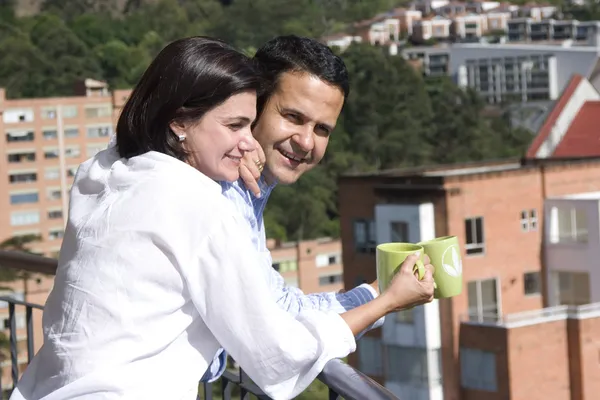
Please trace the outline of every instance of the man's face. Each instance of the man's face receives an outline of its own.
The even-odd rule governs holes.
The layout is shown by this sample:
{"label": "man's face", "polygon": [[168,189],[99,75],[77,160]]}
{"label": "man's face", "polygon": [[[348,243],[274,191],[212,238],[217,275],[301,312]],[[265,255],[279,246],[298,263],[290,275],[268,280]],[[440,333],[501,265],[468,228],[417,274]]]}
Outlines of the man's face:
{"label": "man's face", "polygon": [[266,158],[264,173],[268,183],[276,181],[283,184],[292,184],[305,172],[317,165],[324,156],[330,135],[335,126],[344,102],[343,91],[310,74],[289,72],[281,75],[277,87],[269,99],[253,130],[253,135],[263,148]]}

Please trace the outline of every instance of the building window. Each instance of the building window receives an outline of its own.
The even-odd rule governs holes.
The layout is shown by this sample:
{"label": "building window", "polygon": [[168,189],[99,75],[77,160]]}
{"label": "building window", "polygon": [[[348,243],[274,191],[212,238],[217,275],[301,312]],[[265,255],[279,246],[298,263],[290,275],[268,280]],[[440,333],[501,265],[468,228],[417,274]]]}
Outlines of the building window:
{"label": "building window", "polygon": [[20,151],[22,152],[8,154],[7,159],[9,163],[18,163],[31,162],[35,161],[36,157],[35,151]]}
{"label": "building window", "polygon": [[537,295],[541,293],[541,279],[540,272],[536,271],[537,272],[530,272],[524,273],[524,295]]}
{"label": "building window", "polygon": [[53,129],[47,129],[49,130],[44,130],[42,131],[43,137],[46,140],[53,140],[57,139],[57,130]]}
{"label": "building window", "polygon": [[40,211],[20,211],[11,213],[11,218],[10,220],[11,226],[20,226],[25,225],[36,224],[40,222]]}
{"label": "building window", "polygon": [[33,109],[6,109],[3,113],[3,119],[4,123],[12,123],[33,122],[34,120],[34,114]]}
{"label": "building window", "polygon": [[[387,357],[386,380],[394,381],[404,383],[408,383],[419,386],[427,386],[432,382],[441,383],[441,374],[436,374],[436,376],[429,376],[429,364],[428,359],[438,363],[438,368],[432,368],[431,371],[441,371],[441,361],[439,349],[430,349],[418,347],[409,347],[392,345],[388,345],[386,348]],[[428,358],[430,352],[435,354]]]}
{"label": "building window", "polygon": [[409,226],[407,222],[401,221],[394,221],[390,223],[390,230],[391,242],[397,242],[395,243],[401,242],[405,243],[409,241],[409,236],[408,238],[409,233],[408,228]]}
{"label": "building window", "polygon": [[343,274],[339,274],[327,275],[319,277],[319,285],[323,286],[326,285],[330,285],[340,283],[344,282],[343,281]]}
{"label": "building window", "polygon": [[69,147],[65,149],[65,157],[70,158],[76,158],[80,157],[81,154],[79,146],[72,146],[74,147]]}
{"label": "building window", "polygon": [[320,268],[338,264],[341,262],[341,254],[337,253],[335,254],[320,254],[316,256],[316,267]]}
{"label": "building window", "polygon": [[23,130],[25,131],[11,131],[6,133],[6,140],[8,143],[17,142],[26,142],[33,141],[34,139],[34,133],[33,131],[29,131]]}
{"label": "building window", "polygon": [[39,195],[37,191],[35,192],[10,194],[10,204],[18,204],[37,203],[39,200]]}
{"label": "building window", "polygon": [[94,127],[88,127],[87,130],[87,137],[90,138],[94,138],[109,137],[112,133],[112,127],[110,126],[98,126]]}
{"label": "building window", "polygon": [[499,306],[497,288],[497,279],[495,278],[468,282],[467,286],[468,292],[468,306],[469,320],[482,323],[497,323],[499,319]]}
{"label": "building window", "polygon": [[44,174],[45,179],[48,180],[55,180],[60,178],[60,172],[59,168],[46,168]]}
{"label": "building window", "polygon": [[496,358],[494,353],[487,351],[462,347],[461,346],[460,351],[461,386],[466,389],[479,390],[491,392],[497,391],[496,366]]}
{"label": "building window", "polygon": [[55,209],[53,210],[48,210],[47,217],[48,215],[48,219],[61,219],[63,216],[62,210],[60,209]]}
{"label": "building window", "polygon": [[537,214],[537,210],[535,209],[531,209],[529,212],[529,228],[532,232],[533,231],[537,230],[538,223]]}
{"label": "building window", "polygon": [[374,253],[376,246],[376,229],[374,220],[366,220],[362,219],[354,221],[354,239],[356,251],[360,253]]}
{"label": "building window", "polygon": [[529,223],[528,212],[526,211],[522,211],[521,214],[521,230],[524,232],[528,232],[529,230]]}
{"label": "building window", "polygon": [[399,311],[395,313],[395,319],[397,323],[409,324],[413,324],[414,322],[414,308],[413,308],[405,310]]}
{"label": "building window", "polygon": [[37,173],[35,172],[13,172],[9,173],[9,183],[23,183],[36,182],[37,180]]}
{"label": "building window", "polygon": [[45,108],[41,110],[41,115],[42,119],[55,119],[56,117],[56,109],[54,108]]}
{"label": "building window", "polygon": [[44,151],[44,158],[47,159],[54,159],[59,157],[59,152],[58,148],[54,148],[52,149],[48,149]]}
{"label": "building window", "polygon": [[561,208],[553,207],[551,210],[551,218],[550,241],[552,243],[587,243],[588,239],[588,235],[587,216],[585,210],[574,208]]}
{"label": "building window", "polygon": [[86,106],[85,111],[85,117],[87,118],[91,118],[110,117],[112,114],[112,110],[111,105],[102,105],[98,106]]}
{"label": "building window", "polygon": [[49,230],[48,240],[53,240],[62,239],[64,236],[64,230],[60,228],[56,228]]}
{"label": "building window", "polygon": [[483,221],[483,217],[477,217],[475,218],[470,218],[465,220],[466,244],[465,248],[466,250],[466,254],[469,255],[480,254],[484,252],[484,240]]}
{"label": "building window", "polygon": [[568,305],[577,306],[591,303],[589,272],[561,272],[557,271],[552,273],[554,286],[555,298],[557,301],[558,305]]}
{"label": "building window", "polygon": [[382,353],[383,347],[380,338],[369,337],[365,336],[360,339],[357,344],[359,361],[359,370],[366,374],[374,376],[383,376],[383,368]]}
{"label": "building window", "polygon": [[534,231],[537,230],[537,212],[534,208],[530,210],[523,210],[521,213],[520,224],[521,222],[521,230],[524,232]]}
{"label": "building window", "polygon": [[64,106],[62,109],[62,114],[64,118],[73,118],[77,117],[78,113],[77,106]]}
{"label": "building window", "polygon": [[275,270],[280,272],[281,273],[296,271],[297,271],[298,267],[298,265],[297,260],[293,259],[291,260],[282,260],[274,262],[273,262],[272,266]]}
{"label": "building window", "polygon": [[78,128],[68,128],[64,130],[64,137],[67,138],[73,138],[78,137],[79,133],[79,132]]}
{"label": "building window", "polygon": [[59,188],[48,188],[47,190],[48,200],[57,200],[61,199],[61,189]]}

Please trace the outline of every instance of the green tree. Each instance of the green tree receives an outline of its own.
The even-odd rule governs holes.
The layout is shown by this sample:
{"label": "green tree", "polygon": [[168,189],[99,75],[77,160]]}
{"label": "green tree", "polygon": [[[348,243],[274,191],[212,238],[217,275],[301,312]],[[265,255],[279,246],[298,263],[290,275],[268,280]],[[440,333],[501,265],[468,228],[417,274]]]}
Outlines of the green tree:
{"label": "green tree", "polygon": [[30,34],[31,41],[45,59],[52,60],[49,73],[52,79],[47,82],[55,95],[68,95],[72,94],[73,85],[75,81],[87,78],[102,78],[102,71],[94,55],[85,43],[75,35],[63,21],[55,15],[49,14],[39,14],[35,19]]}
{"label": "green tree", "polygon": [[349,136],[349,146],[346,150],[362,155],[372,169],[382,169],[406,165],[416,165],[428,159],[431,151],[430,145],[422,139],[429,133],[429,122],[432,116],[431,108],[424,81],[414,69],[401,57],[387,55],[383,49],[365,44],[353,44],[342,54],[352,80],[351,91],[342,115],[343,124]]}
{"label": "green tree", "polygon": [[[16,236],[6,239],[0,243],[0,250],[5,250],[32,253],[29,246],[33,243],[39,242],[41,239],[41,235],[29,234],[28,235]],[[10,268],[0,268],[0,281],[8,282],[21,280],[23,284],[23,291],[25,299],[27,299],[29,279],[32,279],[32,273],[25,270],[18,270]]]}

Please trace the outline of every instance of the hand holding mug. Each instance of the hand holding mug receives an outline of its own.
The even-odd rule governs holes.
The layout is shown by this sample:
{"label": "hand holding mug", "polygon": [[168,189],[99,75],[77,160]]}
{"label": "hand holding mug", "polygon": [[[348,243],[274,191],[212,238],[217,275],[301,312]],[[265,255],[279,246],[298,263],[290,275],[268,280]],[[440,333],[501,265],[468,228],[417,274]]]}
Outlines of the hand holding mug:
{"label": "hand holding mug", "polygon": [[434,267],[429,262],[429,257],[423,259],[428,263],[423,266],[424,272],[420,280],[419,278],[421,271],[416,271],[416,267],[420,260],[420,255],[416,254],[409,254],[402,263],[398,271],[392,279],[388,287],[382,295],[386,300],[389,305],[390,312],[409,308],[431,302],[434,294],[434,282],[433,277]]}

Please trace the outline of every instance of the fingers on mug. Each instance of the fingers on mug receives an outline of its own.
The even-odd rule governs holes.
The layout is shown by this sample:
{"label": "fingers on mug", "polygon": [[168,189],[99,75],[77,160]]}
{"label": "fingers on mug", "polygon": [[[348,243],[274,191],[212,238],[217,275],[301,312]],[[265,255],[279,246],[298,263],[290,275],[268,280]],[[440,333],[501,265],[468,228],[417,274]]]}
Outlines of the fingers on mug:
{"label": "fingers on mug", "polygon": [[[418,279],[421,280],[423,279],[425,272],[425,267],[423,263],[420,259],[418,259],[415,264],[413,268],[413,273],[418,273]],[[436,290],[437,288],[437,284],[436,286],[435,280],[433,284],[433,285]]]}

